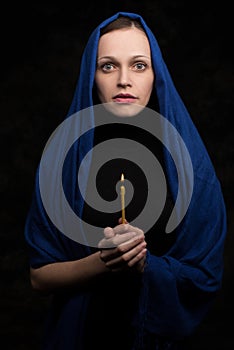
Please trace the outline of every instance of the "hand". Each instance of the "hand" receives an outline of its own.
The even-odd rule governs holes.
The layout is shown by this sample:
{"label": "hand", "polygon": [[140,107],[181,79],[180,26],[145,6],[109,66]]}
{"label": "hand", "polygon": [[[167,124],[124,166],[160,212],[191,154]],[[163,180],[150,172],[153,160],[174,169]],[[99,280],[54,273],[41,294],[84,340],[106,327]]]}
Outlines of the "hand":
{"label": "hand", "polygon": [[101,260],[105,262],[106,266],[113,271],[119,271],[129,269],[134,269],[139,272],[143,272],[145,263],[146,253],[146,245],[144,233],[142,230],[127,223],[118,225],[114,228],[108,227],[104,229],[104,237],[99,243],[100,252],[100,256]]}

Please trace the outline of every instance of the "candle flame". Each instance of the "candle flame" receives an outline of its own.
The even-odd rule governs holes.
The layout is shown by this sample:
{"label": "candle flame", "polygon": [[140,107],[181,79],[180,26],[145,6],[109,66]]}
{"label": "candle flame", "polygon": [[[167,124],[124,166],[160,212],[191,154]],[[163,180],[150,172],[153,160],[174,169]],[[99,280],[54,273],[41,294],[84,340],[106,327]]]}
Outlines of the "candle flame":
{"label": "candle flame", "polygon": [[124,180],[124,174],[122,172],[121,178],[121,182],[125,181]]}

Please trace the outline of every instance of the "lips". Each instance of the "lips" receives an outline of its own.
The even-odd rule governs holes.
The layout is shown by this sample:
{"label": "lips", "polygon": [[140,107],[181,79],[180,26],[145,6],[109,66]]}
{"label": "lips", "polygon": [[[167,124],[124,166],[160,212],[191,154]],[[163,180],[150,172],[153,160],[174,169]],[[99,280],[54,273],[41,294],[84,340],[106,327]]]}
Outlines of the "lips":
{"label": "lips", "polygon": [[132,103],[136,101],[137,99],[138,98],[130,94],[119,93],[121,94],[118,94],[113,97],[113,101],[119,103]]}

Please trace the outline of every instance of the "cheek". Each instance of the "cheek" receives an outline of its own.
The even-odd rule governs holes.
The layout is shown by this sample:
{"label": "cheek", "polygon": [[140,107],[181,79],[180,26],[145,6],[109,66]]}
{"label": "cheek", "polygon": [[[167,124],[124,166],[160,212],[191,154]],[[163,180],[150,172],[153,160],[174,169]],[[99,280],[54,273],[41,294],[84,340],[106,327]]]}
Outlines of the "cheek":
{"label": "cheek", "polygon": [[153,74],[152,74],[149,79],[148,84],[148,89],[152,91],[154,84],[154,79],[155,81],[154,76]]}
{"label": "cheek", "polygon": [[102,103],[103,101],[103,97],[105,94],[105,93],[101,84],[97,84],[96,82],[97,92],[98,96],[101,101]]}
{"label": "cheek", "polygon": [[150,73],[146,74],[148,75],[142,75],[140,80],[138,81],[138,85],[141,90],[142,94],[144,95],[151,94],[152,90],[153,90],[154,80],[154,75],[153,75]]}
{"label": "cheek", "polygon": [[153,89],[153,83],[152,81],[147,83],[142,85],[142,91],[145,96],[145,98],[149,98]]}
{"label": "cheek", "polygon": [[108,97],[108,93],[109,89],[108,88],[107,83],[99,79],[96,79],[95,83],[96,81],[97,93],[98,95],[101,100],[101,102],[105,102],[103,100],[107,99]]}

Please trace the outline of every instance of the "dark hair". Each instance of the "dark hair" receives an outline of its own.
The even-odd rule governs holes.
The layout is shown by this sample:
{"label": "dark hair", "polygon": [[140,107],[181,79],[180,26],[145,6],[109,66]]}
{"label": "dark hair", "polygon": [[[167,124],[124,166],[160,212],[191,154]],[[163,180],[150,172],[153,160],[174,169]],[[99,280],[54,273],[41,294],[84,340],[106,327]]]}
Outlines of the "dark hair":
{"label": "dark hair", "polygon": [[114,30],[122,29],[125,28],[129,28],[134,27],[139,29],[145,33],[145,32],[139,20],[128,18],[130,17],[119,16],[117,19],[110,23],[108,25],[101,29],[100,33],[100,37],[101,36]]}

